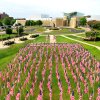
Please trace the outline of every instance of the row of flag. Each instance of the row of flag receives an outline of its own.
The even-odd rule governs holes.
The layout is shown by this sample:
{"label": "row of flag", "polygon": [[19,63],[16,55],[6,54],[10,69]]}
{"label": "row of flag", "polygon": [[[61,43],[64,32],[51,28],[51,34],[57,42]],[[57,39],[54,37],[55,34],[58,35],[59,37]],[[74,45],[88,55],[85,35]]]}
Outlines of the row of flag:
{"label": "row of flag", "polygon": [[[60,75],[59,68],[59,67],[63,66],[62,67],[64,73],[64,77],[66,82],[67,88],[68,86],[66,93],[67,94],[70,96],[70,100],[84,100],[84,95],[87,95],[87,100],[100,100],[100,62],[95,59],[91,54],[80,45],[78,44],[31,44],[19,50],[15,57],[7,66],[7,68],[1,71],[0,72],[0,99],[3,100],[3,99],[10,100],[20,100],[23,98],[26,100],[28,100],[32,98],[30,97],[34,97],[35,91],[35,86],[37,83],[38,80],[39,82],[39,87],[38,85],[39,91],[39,92],[36,98],[38,100],[43,100],[44,92],[44,83],[47,69],[49,69],[49,74],[48,78],[47,87],[49,91],[49,97],[48,99],[52,100],[53,96],[52,94],[53,92],[52,87],[54,88],[52,85],[52,68],[55,67],[55,71],[59,90],[59,99],[62,100],[67,100],[67,98],[63,98],[63,93],[64,89],[62,83],[62,79]],[[40,71],[42,79],[40,81],[38,74]],[[78,94],[79,95],[77,99],[76,94]],[[72,79],[74,82],[75,83],[71,83]],[[73,84],[75,84],[76,87],[73,87]],[[70,72],[71,76],[70,78],[69,72]],[[41,68],[42,66],[42,70],[40,70]],[[56,65],[53,64],[55,63]]]}

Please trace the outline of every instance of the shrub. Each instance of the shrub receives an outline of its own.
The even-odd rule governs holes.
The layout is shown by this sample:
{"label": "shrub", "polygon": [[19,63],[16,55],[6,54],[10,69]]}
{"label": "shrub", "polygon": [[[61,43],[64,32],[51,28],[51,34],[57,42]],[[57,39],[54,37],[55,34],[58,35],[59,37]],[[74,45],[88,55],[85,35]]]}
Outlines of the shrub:
{"label": "shrub", "polygon": [[21,40],[19,41],[24,41],[28,39],[23,37],[19,39]]}
{"label": "shrub", "polygon": [[29,37],[34,38],[35,38],[39,36],[38,34],[34,34],[36,35],[32,35]]}
{"label": "shrub", "polygon": [[86,40],[88,39],[89,40],[99,40],[99,37],[98,37],[100,34],[99,32],[95,31],[89,31],[91,32],[86,32],[85,34],[87,39],[83,39]]}
{"label": "shrub", "polygon": [[9,34],[9,39],[10,37],[10,36],[12,33],[12,29],[10,28],[6,28],[6,34]]}
{"label": "shrub", "polygon": [[59,30],[59,28],[55,27],[53,27],[48,29],[52,30]]}
{"label": "shrub", "polygon": [[15,43],[14,41],[8,41],[3,44],[5,45],[11,45]]}

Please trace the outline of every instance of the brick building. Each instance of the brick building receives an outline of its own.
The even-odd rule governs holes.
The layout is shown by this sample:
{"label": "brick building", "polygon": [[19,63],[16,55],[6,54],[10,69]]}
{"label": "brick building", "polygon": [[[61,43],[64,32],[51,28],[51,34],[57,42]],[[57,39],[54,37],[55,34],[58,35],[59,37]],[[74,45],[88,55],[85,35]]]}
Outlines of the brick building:
{"label": "brick building", "polygon": [[0,13],[0,19],[2,19],[6,17],[9,17],[9,15],[4,12],[2,13]]}

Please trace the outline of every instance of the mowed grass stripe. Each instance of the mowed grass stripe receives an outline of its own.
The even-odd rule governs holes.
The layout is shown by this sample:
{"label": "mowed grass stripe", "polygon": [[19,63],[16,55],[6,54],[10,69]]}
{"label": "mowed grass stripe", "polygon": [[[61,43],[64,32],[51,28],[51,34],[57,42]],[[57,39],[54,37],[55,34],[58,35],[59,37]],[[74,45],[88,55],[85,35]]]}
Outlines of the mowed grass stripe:
{"label": "mowed grass stripe", "polygon": [[[49,97],[49,90],[47,86],[47,83],[48,83],[48,77],[50,73],[50,69],[49,69],[49,63],[46,64],[46,73],[45,73],[45,80],[43,85],[43,100],[48,100],[50,97]],[[50,52],[48,52],[47,58],[50,55]],[[46,48],[46,52],[48,49]],[[49,50],[50,51],[50,50]]]}
{"label": "mowed grass stripe", "polygon": [[49,89],[47,88],[48,78],[50,71],[48,67],[48,65],[47,65],[45,77],[45,80],[43,84],[43,100],[48,100],[50,98],[49,95]]}
{"label": "mowed grass stripe", "polygon": [[54,57],[54,55],[52,61],[53,61],[52,74],[52,100],[59,100],[59,99],[60,95],[59,97],[60,91],[58,85],[58,81],[56,77],[56,65]]}
{"label": "mowed grass stripe", "polygon": [[39,64],[39,69],[37,73],[37,78],[38,78],[36,83],[35,86],[33,99],[36,100],[37,100],[37,96],[38,96],[40,89],[39,91],[39,86],[40,82],[42,79],[42,71],[44,67],[44,63],[45,57],[43,54],[42,60],[43,59],[40,65]]}
{"label": "mowed grass stripe", "polygon": [[[68,88],[64,75],[64,71],[62,67],[62,65],[60,60],[59,58],[59,64],[58,69],[61,81],[63,90],[63,100],[69,99],[68,100],[70,99],[70,97],[67,93],[67,88]],[[59,54],[58,49],[57,50],[57,54]],[[60,58],[60,56],[58,57]]]}

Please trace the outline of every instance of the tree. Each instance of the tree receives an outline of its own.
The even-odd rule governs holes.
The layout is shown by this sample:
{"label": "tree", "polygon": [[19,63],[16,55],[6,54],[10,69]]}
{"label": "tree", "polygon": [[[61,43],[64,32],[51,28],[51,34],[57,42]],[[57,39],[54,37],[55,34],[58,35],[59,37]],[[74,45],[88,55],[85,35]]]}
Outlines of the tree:
{"label": "tree", "polygon": [[10,36],[12,33],[12,29],[10,28],[6,28],[6,34],[8,34],[9,36],[10,39]]}
{"label": "tree", "polygon": [[3,26],[2,22],[0,20],[0,26]]}
{"label": "tree", "polygon": [[16,21],[17,20],[13,19],[11,21],[11,25],[13,25]]}
{"label": "tree", "polygon": [[39,26],[43,24],[41,20],[37,20],[39,21],[36,21],[36,25],[40,25]]}
{"label": "tree", "polygon": [[24,31],[23,27],[21,26],[19,27],[17,27],[17,32],[20,37]]}
{"label": "tree", "polygon": [[92,20],[90,21],[88,21],[88,25],[93,29],[97,29],[100,30],[100,21]]}
{"label": "tree", "polygon": [[32,26],[36,25],[36,22],[32,20],[27,20],[25,24],[25,26]]}
{"label": "tree", "polygon": [[3,20],[3,24],[6,25],[11,25],[11,18],[7,17],[6,16]]}
{"label": "tree", "polygon": [[85,24],[86,26],[87,21],[85,17],[81,17],[83,18],[80,18],[80,25],[84,26]]}
{"label": "tree", "polygon": [[25,26],[30,26],[30,20],[27,20],[25,24]]}
{"label": "tree", "polygon": [[35,26],[36,24],[36,22],[35,21],[31,21],[32,26]]}

